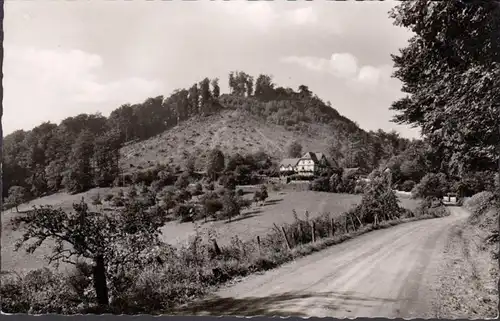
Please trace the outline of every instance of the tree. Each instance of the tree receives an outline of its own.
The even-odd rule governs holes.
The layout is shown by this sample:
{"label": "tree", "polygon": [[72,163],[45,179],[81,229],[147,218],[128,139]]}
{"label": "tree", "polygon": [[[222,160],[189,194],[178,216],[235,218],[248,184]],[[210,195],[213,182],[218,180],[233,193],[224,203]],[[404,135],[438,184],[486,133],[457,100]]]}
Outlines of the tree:
{"label": "tree", "polygon": [[498,35],[500,28],[500,6],[497,1],[445,1],[439,2],[423,0],[400,3],[391,13],[396,25],[411,29],[415,34],[406,47],[400,50],[399,54],[392,56],[396,70],[394,76],[403,82],[403,91],[408,95],[393,103],[391,109],[397,112],[394,121],[420,127],[422,133],[428,140],[435,155],[438,155],[444,170],[460,175],[469,171],[494,169],[497,158],[495,148],[500,140],[499,132],[500,118],[499,96],[500,80],[500,39]]}
{"label": "tree", "polygon": [[223,196],[222,201],[222,213],[223,217],[228,219],[229,223],[231,221],[232,217],[236,216],[240,214],[240,205],[236,196],[234,190],[226,189]]}
{"label": "tree", "polygon": [[445,195],[449,188],[449,184],[446,177],[445,173],[439,173],[437,174],[433,173],[429,173],[424,176],[418,185],[414,187],[413,194],[415,197],[427,199],[441,199]]}
{"label": "tree", "polygon": [[225,159],[224,155],[220,149],[216,148],[212,150],[211,150],[208,156],[207,165],[207,173],[210,179],[214,181],[216,180],[218,175],[224,170],[225,164]]}
{"label": "tree", "polygon": [[302,145],[297,141],[293,141],[288,145],[287,150],[288,156],[292,158],[298,158],[302,156]]}
{"label": "tree", "polygon": [[200,103],[202,107],[203,110],[207,110],[208,105],[211,101],[212,95],[210,89],[210,81],[208,78],[204,78],[199,84],[200,96]]}
{"label": "tree", "polygon": [[253,89],[254,79],[252,76],[247,75],[246,80],[246,85],[247,97],[248,97],[252,96],[254,88]]}
{"label": "tree", "polygon": [[220,91],[219,80],[220,79],[216,78],[211,81],[212,89],[212,96],[216,99],[218,99],[220,95]]}
{"label": "tree", "polygon": [[184,189],[188,187],[189,185],[189,175],[186,173],[182,173],[178,178],[175,184],[175,187],[178,189]]}
{"label": "tree", "polygon": [[95,138],[92,158],[93,168],[93,186],[106,187],[111,186],[116,177],[118,176],[120,171],[119,166],[119,159],[120,155],[119,150],[120,146],[119,133],[115,131],[110,131],[105,133],[105,134]]}
{"label": "tree", "polygon": [[175,207],[177,204],[175,197],[175,193],[171,191],[167,191],[164,196],[163,199],[163,206],[165,210],[167,213],[168,214],[171,209],[175,208]]}
{"label": "tree", "polygon": [[263,101],[267,101],[271,100],[274,96],[274,85],[270,76],[261,74],[256,80],[255,85],[255,94],[254,92],[255,97]]}
{"label": "tree", "polygon": [[196,170],[196,160],[195,156],[191,155],[187,158],[185,166],[185,172],[190,176],[194,174]]}
{"label": "tree", "polygon": [[62,186],[62,181],[63,177],[62,174],[64,171],[64,164],[59,160],[53,160],[55,161],[51,161],[45,169],[45,175],[47,182],[47,186],[49,190],[55,192],[59,190]]}
{"label": "tree", "polygon": [[208,217],[215,217],[215,214],[223,209],[223,205],[216,194],[214,193],[207,193],[202,199],[203,208],[204,208],[205,217],[205,221],[206,221]]}
{"label": "tree", "polygon": [[190,111],[189,113],[190,115],[194,115],[198,114],[199,110],[200,99],[200,95],[197,84],[194,84],[189,90]]}
{"label": "tree", "polygon": [[68,169],[63,180],[63,184],[70,193],[77,193],[85,191],[89,189],[93,186],[93,168],[91,160],[94,152],[94,136],[88,130],[83,130],[73,145],[69,160]]}
{"label": "tree", "polygon": [[15,207],[17,212],[19,212],[18,207],[19,205],[24,203],[27,199],[27,192],[25,188],[21,186],[13,186],[9,188],[8,197],[5,202],[8,207]]}
{"label": "tree", "polygon": [[301,96],[304,97],[311,97],[312,93],[309,89],[308,86],[302,85],[300,85],[298,89]]}
{"label": "tree", "polygon": [[159,238],[160,228],[166,222],[159,216],[152,215],[145,210],[140,203],[131,203],[118,213],[111,215],[90,211],[83,199],[81,203],[73,205],[73,211],[69,212],[47,206],[38,207],[23,216],[14,218],[12,223],[16,231],[22,226],[24,235],[16,242],[16,251],[23,247],[28,253],[32,253],[47,240],[51,240],[55,242],[52,252],[47,258],[50,264],[63,262],[75,265],[83,258],[93,261],[93,283],[98,305],[108,306],[109,300],[108,277],[112,285],[116,277],[135,266],[141,268],[145,267],[139,260],[140,255],[154,247],[163,245]]}
{"label": "tree", "polygon": [[267,187],[265,185],[261,185],[259,189],[260,190],[255,191],[254,196],[253,198],[254,202],[265,202],[265,201],[268,197]]}

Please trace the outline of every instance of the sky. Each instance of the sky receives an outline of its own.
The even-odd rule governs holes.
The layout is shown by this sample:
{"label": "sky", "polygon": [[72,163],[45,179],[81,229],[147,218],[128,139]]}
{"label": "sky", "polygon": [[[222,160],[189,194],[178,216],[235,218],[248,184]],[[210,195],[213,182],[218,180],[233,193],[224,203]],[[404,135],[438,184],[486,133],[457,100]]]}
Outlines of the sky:
{"label": "sky", "polygon": [[154,96],[169,96],[175,89],[188,87],[206,77],[219,78],[223,92],[227,92],[229,71],[240,70],[256,77],[262,73],[271,75],[278,85],[297,89],[302,83],[345,116],[356,122],[365,130],[396,130],[406,138],[419,137],[419,130],[390,122],[393,115],[389,108],[393,101],[403,96],[400,81],[391,77],[393,70],[390,56],[406,45],[411,33],[403,28],[394,26],[387,12],[397,3],[392,1],[295,1],[211,1],[81,0],[77,1],[49,0],[26,1],[6,0],[4,24],[4,108],[3,125],[5,135],[19,129],[28,130],[45,121],[59,123],[62,119],[82,113],[100,112],[106,116],[113,110],[126,103],[137,103]]}

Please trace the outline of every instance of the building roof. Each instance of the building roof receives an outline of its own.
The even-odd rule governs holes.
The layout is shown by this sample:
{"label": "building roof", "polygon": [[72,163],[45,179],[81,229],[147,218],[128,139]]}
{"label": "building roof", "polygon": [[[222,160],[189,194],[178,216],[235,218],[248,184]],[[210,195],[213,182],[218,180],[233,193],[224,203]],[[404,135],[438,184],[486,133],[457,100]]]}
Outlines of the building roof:
{"label": "building roof", "polygon": [[284,158],[280,163],[280,167],[283,166],[287,167],[290,166],[296,166],[298,163],[300,159],[298,158]]}
{"label": "building roof", "polygon": [[324,157],[324,155],[323,153],[313,152],[306,152],[302,157],[302,159],[311,159],[315,162],[316,162],[322,158]]}

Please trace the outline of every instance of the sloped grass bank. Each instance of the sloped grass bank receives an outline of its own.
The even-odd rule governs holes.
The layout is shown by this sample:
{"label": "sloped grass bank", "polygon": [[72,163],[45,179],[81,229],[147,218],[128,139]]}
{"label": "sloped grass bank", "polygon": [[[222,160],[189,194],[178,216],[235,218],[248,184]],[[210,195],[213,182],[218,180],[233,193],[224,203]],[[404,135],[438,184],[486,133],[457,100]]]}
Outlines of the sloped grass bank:
{"label": "sloped grass bank", "polygon": [[447,247],[448,258],[443,267],[448,272],[442,277],[440,291],[441,302],[439,318],[472,318],[477,319],[498,317],[498,299],[499,280],[498,253],[499,249],[498,228],[498,220],[499,210],[495,203],[493,192],[481,192],[464,201],[463,207],[472,213],[463,225],[456,228]]}

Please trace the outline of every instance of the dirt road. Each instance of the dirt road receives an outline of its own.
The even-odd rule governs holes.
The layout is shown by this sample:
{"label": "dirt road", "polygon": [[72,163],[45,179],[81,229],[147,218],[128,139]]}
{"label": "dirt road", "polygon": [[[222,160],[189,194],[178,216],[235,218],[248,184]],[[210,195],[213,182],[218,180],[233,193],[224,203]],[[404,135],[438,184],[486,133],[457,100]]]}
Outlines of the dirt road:
{"label": "dirt road", "polygon": [[465,220],[469,213],[458,207],[450,207],[451,213],[449,217],[407,223],[387,229],[374,231],[265,273],[251,276],[239,283],[222,289],[210,297],[194,303],[183,309],[183,314],[212,315],[264,315],[334,317],[437,317],[439,302],[437,293],[439,273],[445,273],[438,268],[444,256],[444,249],[453,228]]}

